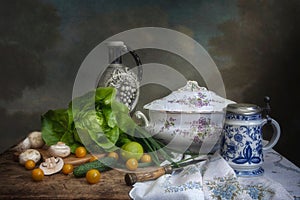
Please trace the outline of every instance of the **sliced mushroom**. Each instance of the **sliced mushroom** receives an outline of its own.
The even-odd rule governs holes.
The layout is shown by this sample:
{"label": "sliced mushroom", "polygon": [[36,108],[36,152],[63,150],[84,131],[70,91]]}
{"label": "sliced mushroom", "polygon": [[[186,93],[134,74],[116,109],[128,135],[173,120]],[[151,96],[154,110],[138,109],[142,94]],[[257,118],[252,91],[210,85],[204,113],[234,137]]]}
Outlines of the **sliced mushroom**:
{"label": "sliced mushroom", "polygon": [[45,162],[41,163],[39,167],[39,168],[43,170],[45,176],[46,175],[50,175],[58,172],[63,168],[64,162],[62,158],[58,157],[50,157],[45,160]]}
{"label": "sliced mushroom", "polygon": [[20,164],[24,165],[27,160],[33,160],[36,164],[41,158],[41,154],[39,153],[40,152],[34,149],[27,149],[26,151],[22,152],[19,156],[19,160]]}
{"label": "sliced mushroom", "polygon": [[69,146],[62,142],[58,142],[57,144],[53,145],[50,146],[48,150],[51,156],[57,157],[61,157],[63,158],[68,156],[69,154],[70,156],[71,151]]}

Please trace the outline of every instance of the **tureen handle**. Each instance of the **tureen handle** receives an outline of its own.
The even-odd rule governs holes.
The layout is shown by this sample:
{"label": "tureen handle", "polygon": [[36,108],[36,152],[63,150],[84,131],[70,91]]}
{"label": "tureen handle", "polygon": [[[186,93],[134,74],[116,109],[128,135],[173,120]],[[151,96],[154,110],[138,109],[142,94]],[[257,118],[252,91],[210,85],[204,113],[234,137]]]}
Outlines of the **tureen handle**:
{"label": "tureen handle", "polygon": [[138,119],[142,119],[144,122],[146,127],[149,126],[149,121],[145,115],[140,111],[136,111],[134,114]]}

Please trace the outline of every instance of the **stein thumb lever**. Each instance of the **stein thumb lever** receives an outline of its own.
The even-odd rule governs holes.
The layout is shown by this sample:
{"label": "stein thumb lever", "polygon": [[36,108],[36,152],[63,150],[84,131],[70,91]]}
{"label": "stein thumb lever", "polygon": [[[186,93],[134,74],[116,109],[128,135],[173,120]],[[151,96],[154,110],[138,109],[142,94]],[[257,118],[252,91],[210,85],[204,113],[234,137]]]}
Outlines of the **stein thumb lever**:
{"label": "stein thumb lever", "polygon": [[265,104],[266,102],[266,107],[262,110],[265,110],[266,116],[265,116],[267,120],[268,123],[271,123],[270,113],[271,111],[270,102],[271,100],[269,96],[265,96],[264,99]]}

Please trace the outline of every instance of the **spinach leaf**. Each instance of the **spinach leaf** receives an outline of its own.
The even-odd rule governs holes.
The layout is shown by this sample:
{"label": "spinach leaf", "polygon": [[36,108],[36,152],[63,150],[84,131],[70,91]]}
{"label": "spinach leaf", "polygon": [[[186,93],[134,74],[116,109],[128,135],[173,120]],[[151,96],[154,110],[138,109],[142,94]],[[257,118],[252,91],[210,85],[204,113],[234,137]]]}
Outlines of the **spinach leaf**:
{"label": "spinach leaf", "polygon": [[41,117],[42,119],[42,137],[45,142],[48,146],[55,144],[60,141],[63,142],[69,146],[70,146],[72,152],[74,152],[77,147],[81,145],[81,143],[79,139],[74,138],[75,134],[74,129],[71,128],[71,124],[73,123],[69,123],[70,117],[69,118],[69,113],[67,109],[59,109],[57,110],[50,110]]}

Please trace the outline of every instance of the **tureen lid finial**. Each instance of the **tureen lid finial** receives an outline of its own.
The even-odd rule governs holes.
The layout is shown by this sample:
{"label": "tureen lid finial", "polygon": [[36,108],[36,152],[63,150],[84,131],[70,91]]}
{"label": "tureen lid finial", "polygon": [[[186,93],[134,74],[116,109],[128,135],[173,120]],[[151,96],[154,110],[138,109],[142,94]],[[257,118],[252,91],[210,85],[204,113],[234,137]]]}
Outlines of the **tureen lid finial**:
{"label": "tureen lid finial", "polygon": [[204,87],[200,87],[196,81],[191,81],[189,80],[185,86],[179,89],[179,91],[201,91],[199,90],[204,91],[202,90],[206,91],[208,90]]}

